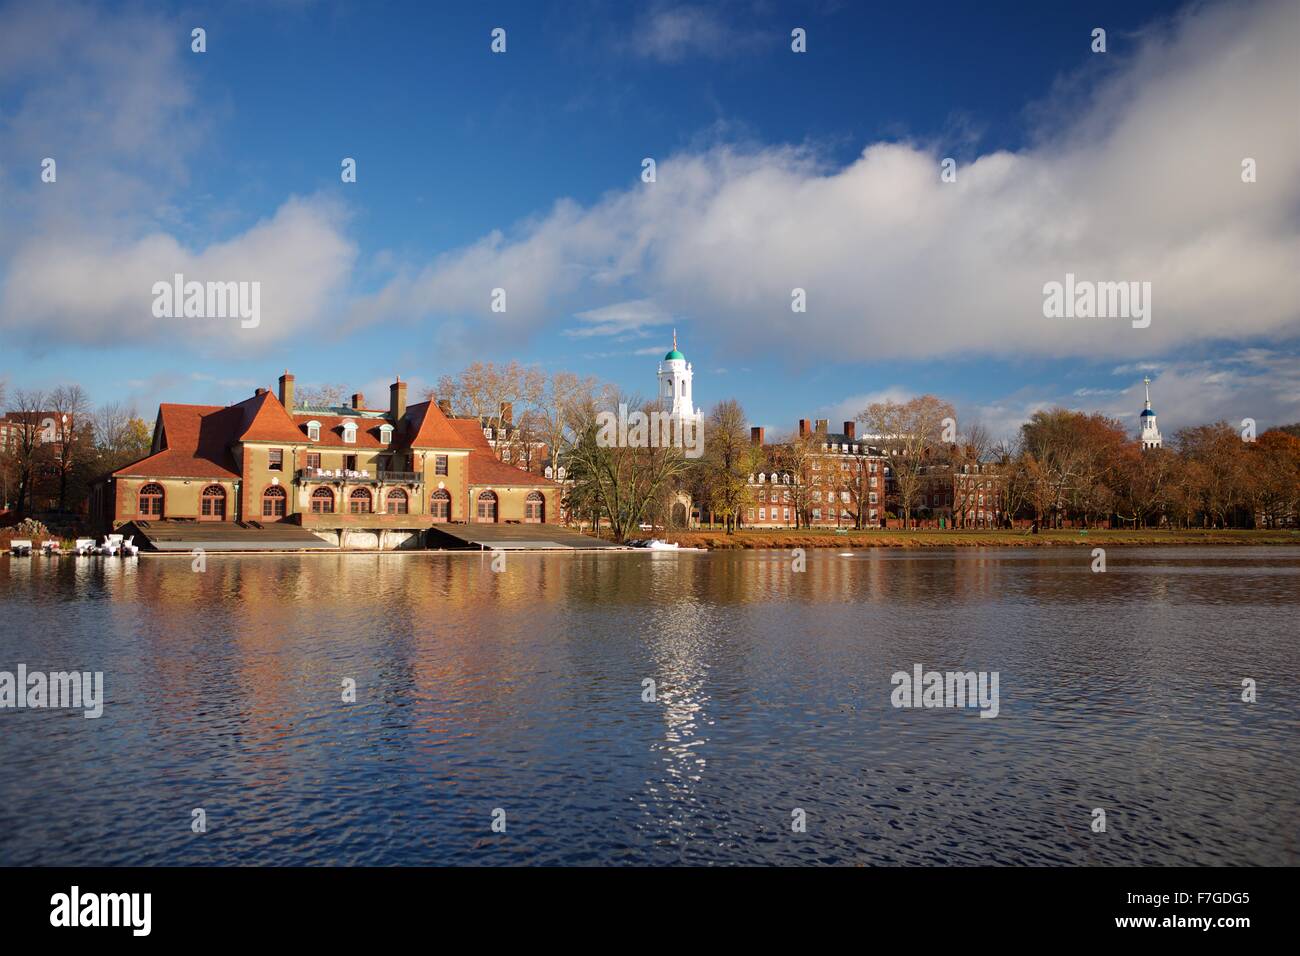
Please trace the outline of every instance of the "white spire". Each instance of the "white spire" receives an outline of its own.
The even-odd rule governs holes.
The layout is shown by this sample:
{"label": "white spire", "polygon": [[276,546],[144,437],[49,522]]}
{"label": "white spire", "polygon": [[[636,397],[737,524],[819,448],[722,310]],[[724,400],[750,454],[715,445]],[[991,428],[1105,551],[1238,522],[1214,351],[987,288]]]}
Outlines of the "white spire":
{"label": "white spire", "polygon": [[1140,440],[1143,450],[1158,448],[1162,447],[1162,437],[1159,432],[1156,422],[1156,415],[1152,409],[1149,389],[1150,381],[1149,377],[1144,377],[1145,396],[1144,409],[1140,416],[1141,426]]}

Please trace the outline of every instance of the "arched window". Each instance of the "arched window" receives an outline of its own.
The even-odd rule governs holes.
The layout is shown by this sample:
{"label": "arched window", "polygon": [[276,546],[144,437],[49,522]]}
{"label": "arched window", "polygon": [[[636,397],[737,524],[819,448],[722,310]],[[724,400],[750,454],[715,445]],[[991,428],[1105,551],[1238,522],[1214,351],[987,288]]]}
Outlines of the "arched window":
{"label": "arched window", "polygon": [[356,423],[349,420],[342,423],[342,438],[345,443],[354,444],[356,440]]}
{"label": "arched window", "polygon": [[310,501],[310,511],[315,514],[329,514],[334,512],[334,496],[331,489],[324,487],[319,487],[313,491]]}
{"label": "arched window", "polygon": [[264,490],[262,498],[262,517],[267,518],[279,518],[286,516],[287,504],[287,497],[284,487],[277,485],[271,485]]}
{"label": "arched window", "polygon": [[380,426],[380,439],[382,443],[391,445],[393,433],[393,426],[386,423]]}
{"label": "arched window", "polygon": [[491,491],[484,491],[478,496],[477,505],[477,521],[495,523],[497,519],[498,503],[497,495]]}
{"label": "arched window", "polygon": [[524,519],[526,523],[543,523],[545,512],[545,498],[539,491],[530,492],[525,500]]}
{"label": "arched window", "polygon": [[406,492],[401,488],[389,490],[386,497],[387,507],[388,513],[397,514],[407,514],[409,510],[408,497]]}
{"label": "arched window", "polygon": [[365,488],[355,488],[351,493],[349,499],[349,511],[353,514],[363,514],[372,512],[372,499],[369,490]]}
{"label": "arched window", "polygon": [[320,440],[320,422],[314,420],[307,423],[307,431],[309,440],[315,442]]}
{"label": "arched window", "polygon": [[451,496],[447,491],[439,489],[432,494],[430,504],[430,514],[433,522],[445,522],[450,520],[450,514]]}
{"label": "arched window", "polygon": [[201,497],[201,517],[211,520],[224,520],[226,511],[226,491],[221,485],[209,485],[202,490]]}
{"label": "arched window", "polygon": [[139,491],[138,512],[141,516],[159,518],[163,516],[164,490],[160,484],[150,483],[143,486]]}

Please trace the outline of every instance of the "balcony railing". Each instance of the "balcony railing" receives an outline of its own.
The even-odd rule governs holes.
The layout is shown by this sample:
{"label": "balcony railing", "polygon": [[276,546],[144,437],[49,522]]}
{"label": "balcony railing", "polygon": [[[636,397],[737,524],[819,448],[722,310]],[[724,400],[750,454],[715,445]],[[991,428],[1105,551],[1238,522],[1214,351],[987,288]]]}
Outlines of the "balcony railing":
{"label": "balcony railing", "polygon": [[375,474],[366,469],[359,470],[339,469],[302,468],[297,471],[297,481],[360,483],[364,484],[393,483],[423,483],[423,476],[420,472],[378,470]]}

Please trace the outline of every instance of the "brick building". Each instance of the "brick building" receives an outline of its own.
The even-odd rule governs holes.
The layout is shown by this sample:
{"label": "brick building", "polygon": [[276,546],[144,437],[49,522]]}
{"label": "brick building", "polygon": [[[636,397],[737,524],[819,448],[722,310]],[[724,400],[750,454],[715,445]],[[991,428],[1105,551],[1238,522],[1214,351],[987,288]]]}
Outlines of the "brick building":
{"label": "brick building", "polygon": [[543,523],[558,517],[558,484],[499,461],[478,420],[451,417],[434,401],[406,404],[407,384],[399,380],[391,384],[388,408],[369,408],[359,393],[345,406],[304,406],[294,402],[294,377],[287,372],[280,378],[278,395],[265,388],[231,406],[164,404],[159,408],[150,455],[99,480],[92,488],[91,517],[105,529],[140,520],[287,522],[299,524],[329,542],[347,546],[360,535],[373,535],[377,547],[418,544],[421,532],[439,523]]}
{"label": "brick building", "polygon": [[746,505],[741,523],[751,527],[877,527],[884,516],[889,471],[878,447],[856,433],[855,422],[845,421],[840,432],[829,432],[829,420],[800,420],[795,434],[789,441],[767,445],[763,428],[751,427],[751,441],[763,449],[768,467],[749,477],[750,504]]}

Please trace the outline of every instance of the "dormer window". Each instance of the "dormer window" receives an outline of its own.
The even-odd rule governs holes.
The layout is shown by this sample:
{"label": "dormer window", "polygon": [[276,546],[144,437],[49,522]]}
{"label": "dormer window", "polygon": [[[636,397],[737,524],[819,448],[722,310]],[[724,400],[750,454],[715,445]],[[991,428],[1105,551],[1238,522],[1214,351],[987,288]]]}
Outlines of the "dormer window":
{"label": "dormer window", "polygon": [[547,479],[551,479],[553,474],[552,467],[548,465],[545,469],[545,476]]}
{"label": "dormer window", "polygon": [[380,426],[380,440],[385,444],[391,444],[393,433],[393,426],[386,423]]}
{"label": "dormer window", "polygon": [[490,427],[485,427],[484,430],[484,435],[488,441],[493,441],[493,429]]}
{"label": "dormer window", "polygon": [[310,441],[316,442],[320,440],[320,430],[321,426],[318,421],[311,421],[307,423],[307,434]]}
{"label": "dormer window", "polygon": [[352,421],[345,421],[342,425],[342,436],[344,443],[353,444],[356,440],[356,423]]}

